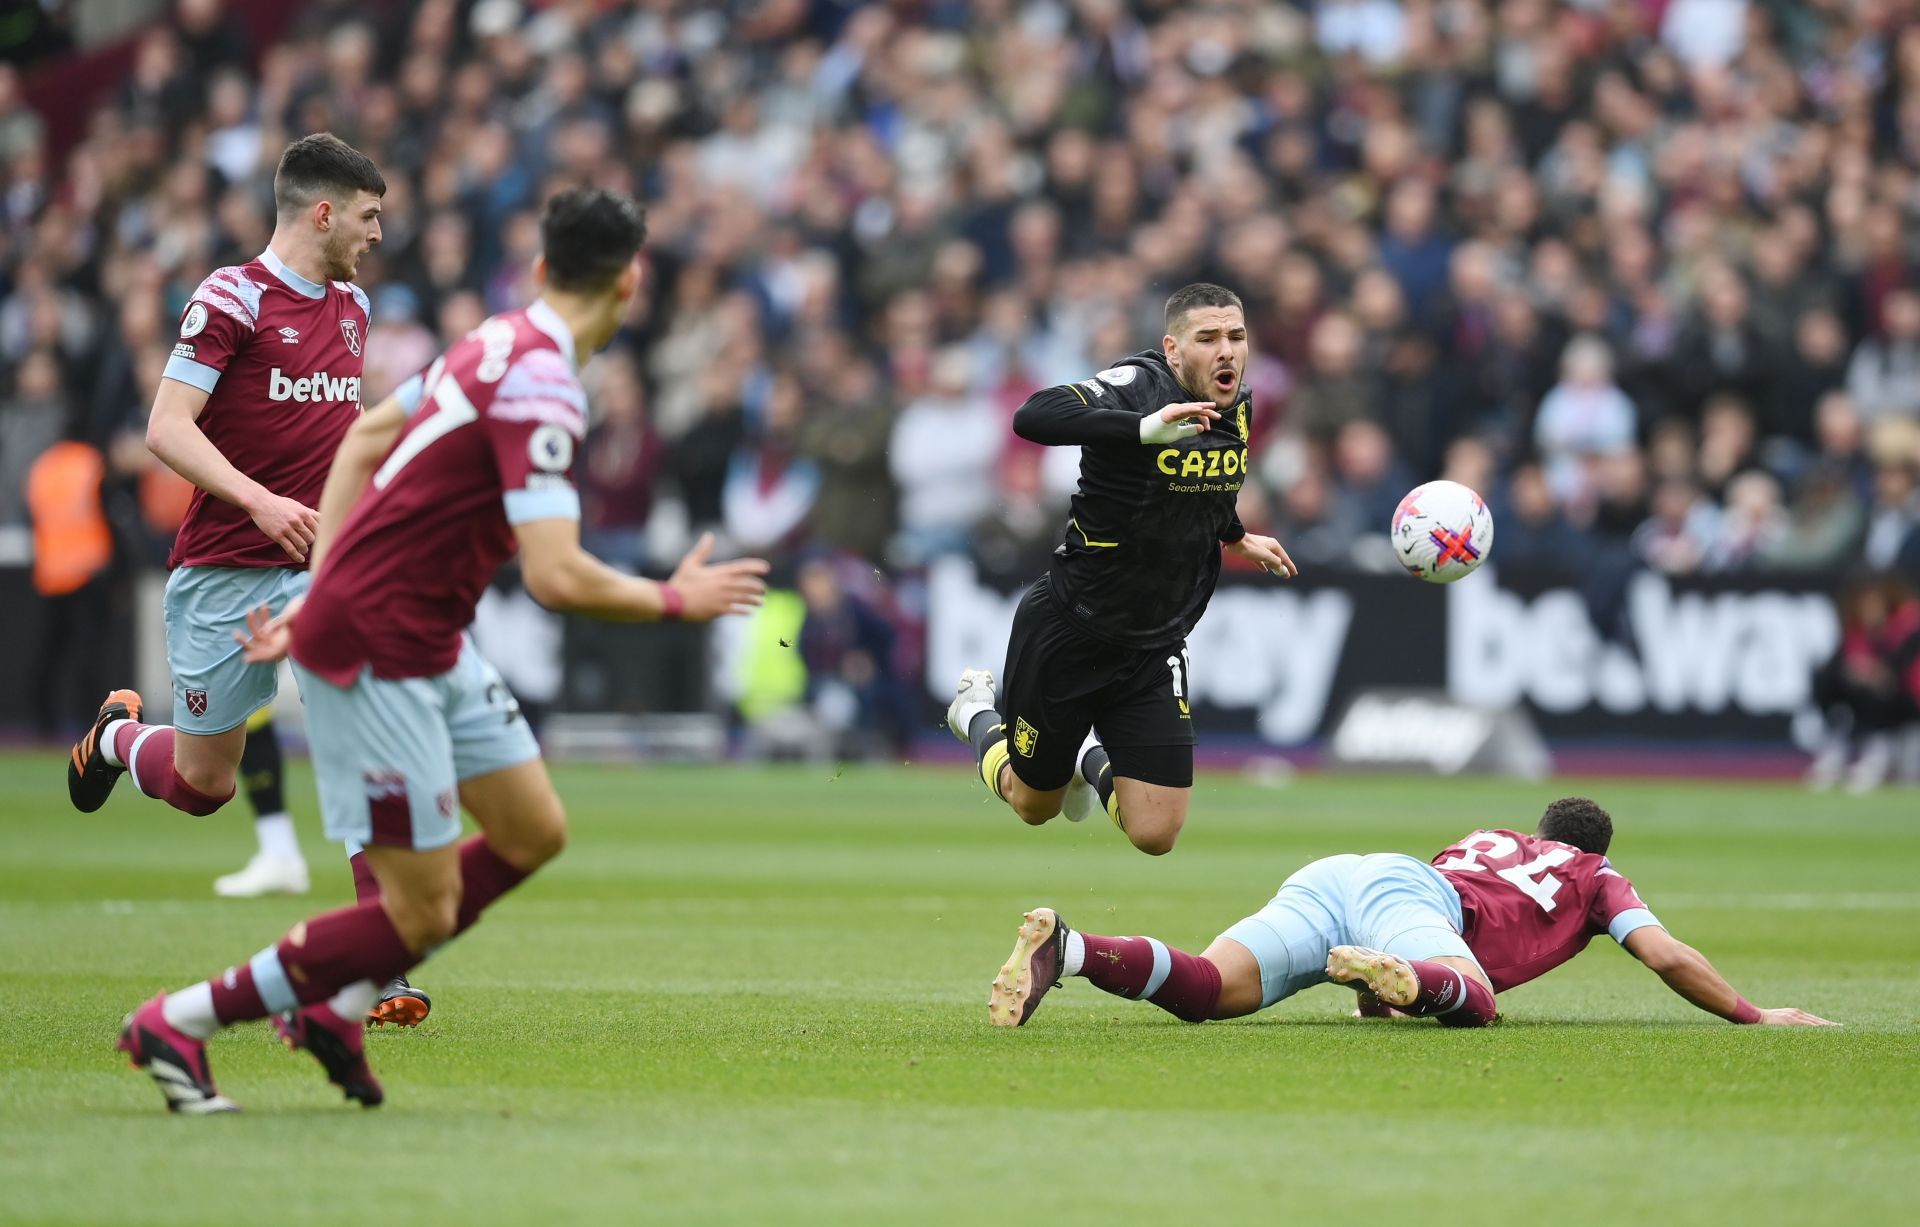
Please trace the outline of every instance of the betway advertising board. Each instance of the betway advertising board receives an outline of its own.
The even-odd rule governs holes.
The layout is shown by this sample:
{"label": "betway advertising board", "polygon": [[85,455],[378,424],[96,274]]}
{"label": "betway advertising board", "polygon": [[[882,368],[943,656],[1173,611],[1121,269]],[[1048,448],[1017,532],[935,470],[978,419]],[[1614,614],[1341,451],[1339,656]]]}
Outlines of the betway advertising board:
{"label": "betway advertising board", "polygon": [[[1228,573],[1189,642],[1191,700],[1200,710],[1201,734],[1253,734],[1281,746],[1321,737],[1355,693],[1376,687],[1441,689],[1462,702],[1496,708],[1524,704],[1548,737],[1610,737],[1673,740],[1787,740],[1791,718],[1807,704],[1812,675],[1838,645],[1838,625],[1825,577],[1740,576],[1675,579],[1648,572],[1631,577],[1624,589],[1589,595],[1566,575],[1488,569],[1451,586],[1430,586],[1398,575],[1314,574],[1292,581]],[[945,559],[930,569],[925,689],[944,706],[962,669],[973,664],[1001,669],[1014,606],[1030,576],[991,576],[966,559]]]}

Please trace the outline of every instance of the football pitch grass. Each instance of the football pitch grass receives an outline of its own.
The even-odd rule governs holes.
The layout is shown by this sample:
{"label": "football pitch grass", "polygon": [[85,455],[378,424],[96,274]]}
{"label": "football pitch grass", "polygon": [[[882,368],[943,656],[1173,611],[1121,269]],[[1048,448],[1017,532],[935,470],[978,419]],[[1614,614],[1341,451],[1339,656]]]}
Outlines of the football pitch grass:
{"label": "football pitch grass", "polygon": [[[574,827],[567,854],[414,976],[434,994],[435,1014],[420,1031],[369,1036],[389,1102],[373,1113],[344,1104],[305,1054],[288,1054],[256,1023],[214,1041],[220,1086],[248,1109],[236,1118],[167,1118],[155,1089],[110,1049],[123,1014],[152,993],[221,970],[350,890],[344,863],[320,839],[304,763],[290,784],[317,877],[307,900],[216,901],[208,884],[251,850],[244,808],[194,820],[120,791],[97,816],[68,809],[58,756],[0,757],[0,1223],[658,1222],[847,1224],[1429,1221],[1644,1224],[1907,1221],[1920,1190],[1920,797],[1813,798],[1783,786],[1566,782],[1547,785],[1316,777],[1279,789],[1203,773],[1181,847],[1162,860],[1134,853],[1106,823],[1025,829],[956,768],[559,768]],[[1348,1019],[1345,991],[1317,988],[1250,1020],[1192,1026],[1070,980],[1021,1031],[990,1029],[983,1003],[1025,908],[1044,902],[1092,932],[1149,933],[1196,952],[1310,858],[1346,851],[1433,852],[1477,826],[1529,826],[1547,800],[1572,790],[1595,794],[1617,817],[1613,857],[1662,919],[1761,1005],[1797,1005],[1845,1023],[1844,1029],[1735,1028],[1690,1009],[1604,937],[1566,968],[1501,998],[1504,1021],[1482,1032]]]}

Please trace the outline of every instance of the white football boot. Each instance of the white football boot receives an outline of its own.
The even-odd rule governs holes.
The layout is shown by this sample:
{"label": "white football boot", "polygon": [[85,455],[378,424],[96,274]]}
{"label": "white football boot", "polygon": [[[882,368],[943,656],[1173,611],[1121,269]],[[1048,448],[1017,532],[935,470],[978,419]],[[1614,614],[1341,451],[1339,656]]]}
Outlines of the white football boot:
{"label": "white football boot", "polygon": [[1086,780],[1081,767],[1089,751],[1100,743],[1096,732],[1090,730],[1075,757],[1074,770],[1062,800],[1062,813],[1069,821],[1079,823],[1102,811],[1098,789]]}
{"label": "white football boot", "polygon": [[994,711],[996,706],[995,683],[990,670],[967,668],[962,673],[955,698],[948,707],[947,720],[949,728],[961,742],[970,742],[969,728],[972,719],[983,711]]}
{"label": "white football boot", "polygon": [[214,884],[215,894],[227,898],[252,898],[274,893],[300,895],[308,893],[310,886],[308,867],[303,859],[296,857],[291,858],[266,852],[258,852],[242,870],[217,878]]}

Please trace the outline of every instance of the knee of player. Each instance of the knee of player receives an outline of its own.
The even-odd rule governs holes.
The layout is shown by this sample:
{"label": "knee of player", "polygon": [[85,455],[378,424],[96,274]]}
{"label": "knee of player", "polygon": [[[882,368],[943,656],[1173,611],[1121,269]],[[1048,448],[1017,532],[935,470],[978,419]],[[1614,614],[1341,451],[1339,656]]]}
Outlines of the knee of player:
{"label": "knee of player", "polygon": [[1164,855],[1173,849],[1184,824],[1185,811],[1156,813],[1144,816],[1129,814],[1123,809],[1124,828],[1130,840],[1138,850],[1154,856]]}
{"label": "knee of player", "polygon": [[219,798],[222,804],[234,794],[237,788],[238,777],[234,767],[190,761],[176,761],[175,770],[180,779],[195,791],[209,798]]}
{"label": "knee of player", "polygon": [[1051,805],[1026,798],[1009,802],[1015,812],[1023,822],[1029,825],[1042,825],[1058,815],[1059,807],[1057,803]]}
{"label": "knee of player", "polygon": [[530,830],[521,848],[523,855],[518,866],[525,869],[535,868],[555,858],[565,849],[569,835],[564,813],[556,806],[553,814]]}
{"label": "knee of player", "polygon": [[1137,849],[1149,855],[1156,856],[1164,855],[1173,850],[1179,834],[1179,824],[1173,825],[1150,831],[1128,830],[1128,837]]}
{"label": "knee of player", "polygon": [[384,896],[382,902],[402,939],[410,949],[418,953],[425,953],[444,943],[453,936],[458,922],[459,893],[457,885],[451,891],[434,893],[428,897],[405,898],[391,894]]}

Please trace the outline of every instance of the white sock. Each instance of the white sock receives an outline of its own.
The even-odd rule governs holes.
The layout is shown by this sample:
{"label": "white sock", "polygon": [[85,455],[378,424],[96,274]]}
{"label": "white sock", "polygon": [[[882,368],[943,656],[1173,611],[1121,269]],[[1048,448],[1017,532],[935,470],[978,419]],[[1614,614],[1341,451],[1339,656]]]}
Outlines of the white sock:
{"label": "white sock", "polygon": [[168,1024],[191,1037],[204,1041],[220,1030],[221,1025],[215,1013],[210,983],[203,981],[190,987],[167,994],[162,1004],[163,1017]]}
{"label": "white sock", "polygon": [[1084,963],[1085,953],[1085,939],[1079,931],[1070,929],[1066,935],[1061,974],[1065,976],[1076,976],[1080,974]]}
{"label": "white sock", "polygon": [[326,1004],[343,1020],[351,1021],[364,1018],[379,995],[379,987],[370,980],[361,980],[348,985],[339,990]]}
{"label": "white sock", "polygon": [[102,755],[110,765],[125,767],[115,750],[115,735],[119,727],[133,722],[126,719],[116,719],[108,723],[102,731],[98,746]]}
{"label": "white sock", "polygon": [[293,820],[289,814],[283,812],[256,817],[256,830],[260,853],[286,860],[303,861]]}

